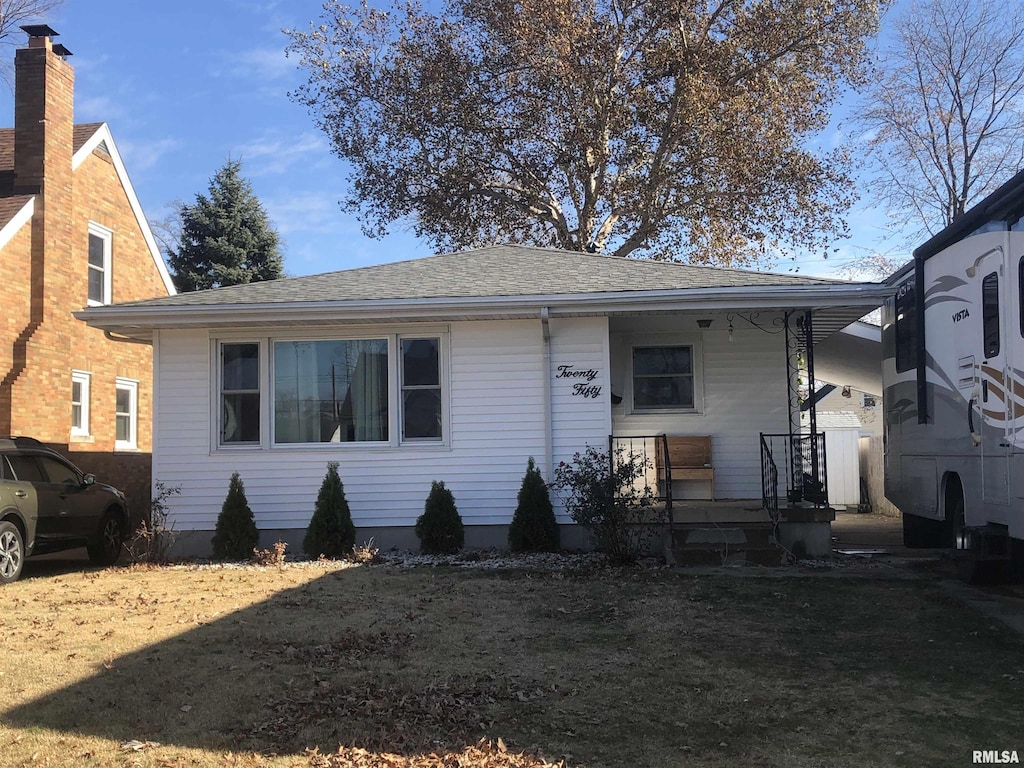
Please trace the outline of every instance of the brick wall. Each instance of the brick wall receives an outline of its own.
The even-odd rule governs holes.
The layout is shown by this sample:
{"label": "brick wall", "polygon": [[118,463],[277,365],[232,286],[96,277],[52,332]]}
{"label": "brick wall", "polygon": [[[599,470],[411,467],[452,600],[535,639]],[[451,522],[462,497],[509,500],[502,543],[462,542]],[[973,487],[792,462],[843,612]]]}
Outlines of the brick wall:
{"label": "brick wall", "polygon": [[[38,177],[40,189],[33,218],[2,250],[6,276],[0,291],[7,312],[0,349],[0,433],[30,435],[58,448],[81,468],[130,493],[133,510],[148,504],[152,442],[152,347],[108,340],[100,330],[89,328],[71,314],[87,305],[89,224],[93,222],[111,231],[112,302],[123,302],[161,296],[167,292],[109,154],[98,148],[72,172],[72,68],[48,51],[36,48],[18,51],[17,137],[22,137],[26,114],[38,123],[30,89],[35,89],[35,99],[45,99],[46,122],[39,138],[16,140],[15,153],[22,147],[28,157],[16,162],[17,182],[27,186]],[[138,382],[136,451],[115,451],[115,381],[119,376]],[[73,369],[90,373],[89,436],[71,436],[71,376]],[[41,54],[45,54],[46,78],[39,66]],[[41,160],[41,171],[33,176],[32,167]]]}

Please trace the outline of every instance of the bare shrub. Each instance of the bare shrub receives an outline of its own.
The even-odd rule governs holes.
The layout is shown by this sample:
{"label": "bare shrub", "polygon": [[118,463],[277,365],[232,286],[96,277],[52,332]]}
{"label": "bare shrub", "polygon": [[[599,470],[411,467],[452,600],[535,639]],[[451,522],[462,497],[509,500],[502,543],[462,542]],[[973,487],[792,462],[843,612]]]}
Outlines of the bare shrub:
{"label": "bare shrub", "polygon": [[274,566],[280,568],[284,565],[286,558],[287,543],[278,540],[274,545],[272,549],[262,549],[254,548],[252,560],[256,565],[269,567]]}
{"label": "bare shrub", "polygon": [[158,479],[154,484],[155,492],[149,503],[149,510],[134,533],[125,540],[124,547],[132,563],[166,564],[169,560],[169,553],[178,535],[168,520],[169,515],[168,500],[172,497],[181,493],[181,486],[169,486]]}

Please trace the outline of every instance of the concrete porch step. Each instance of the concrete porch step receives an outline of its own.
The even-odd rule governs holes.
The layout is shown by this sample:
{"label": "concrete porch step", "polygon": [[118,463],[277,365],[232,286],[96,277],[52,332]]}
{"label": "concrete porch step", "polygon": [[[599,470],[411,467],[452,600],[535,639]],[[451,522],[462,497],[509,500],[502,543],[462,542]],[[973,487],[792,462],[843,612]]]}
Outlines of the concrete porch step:
{"label": "concrete porch step", "polygon": [[784,560],[784,553],[775,543],[774,528],[770,522],[749,522],[711,525],[693,523],[676,525],[671,535],[671,542],[666,542],[666,560],[677,565],[712,565],[746,563],[753,563],[765,565],[780,565]]}

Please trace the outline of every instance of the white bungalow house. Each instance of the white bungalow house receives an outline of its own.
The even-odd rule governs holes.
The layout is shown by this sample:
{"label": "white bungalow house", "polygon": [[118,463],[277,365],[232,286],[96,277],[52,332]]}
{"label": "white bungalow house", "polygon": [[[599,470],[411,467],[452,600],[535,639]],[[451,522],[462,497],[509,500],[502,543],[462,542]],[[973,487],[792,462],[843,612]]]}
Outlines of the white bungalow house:
{"label": "white bungalow house", "polygon": [[[338,461],[360,541],[372,536],[380,546],[417,546],[412,530],[433,480],[443,480],[453,492],[466,527],[468,546],[503,546],[528,457],[534,456],[545,477],[585,446],[623,445],[655,456],[655,435],[698,436],[711,450],[693,474],[678,467],[669,486],[680,526],[707,518],[711,498],[745,519],[828,520],[822,487],[825,457],[817,437],[800,437],[800,390],[813,370],[813,344],[878,306],[887,288],[874,284],[647,261],[530,247],[497,246],[401,262],[82,310],[77,316],[112,335],[153,343],[155,396],[153,478],[182,491],[169,502],[175,530],[190,533],[193,552],[206,550],[233,471],[240,471],[264,541],[301,542],[328,461]],[[573,528],[565,528],[562,541],[573,545]]]}

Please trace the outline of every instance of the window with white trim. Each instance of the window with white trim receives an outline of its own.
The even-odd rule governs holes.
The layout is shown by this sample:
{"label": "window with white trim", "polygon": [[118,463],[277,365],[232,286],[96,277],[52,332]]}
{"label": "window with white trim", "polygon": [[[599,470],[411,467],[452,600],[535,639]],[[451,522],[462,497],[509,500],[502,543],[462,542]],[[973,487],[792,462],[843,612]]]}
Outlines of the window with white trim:
{"label": "window with white trim", "polygon": [[403,335],[397,332],[364,337],[300,336],[242,340],[218,339],[213,347],[216,376],[214,391],[219,410],[212,434],[214,445],[221,448],[288,448],[305,446],[347,444],[397,448],[402,445],[440,445],[447,440],[445,333]]}
{"label": "window with white trim", "polygon": [[220,436],[219,441],[221,445],[252,445],[260,443],[260,410],[261,406],[260,387],[260,342],[225,343],[220,344],[219,356],[220,368]]}
{"label": "window with white trim", "polygon": [[401,338],[401,374],[402,440],[407,441],[439,441],[443,439],[443,418],[440,359],[440,338]]}
{"label": "window with white trim", "polygon": [[351,442],[386,442],[389,436],[388,338],[362,339],[275,341],[273,345],[274,444],[344,443]]}
{"label": "window with white trim", "polygon": [[90,222],[88,228],[88,305],[93,306],[109,304],[112,300],[112,275],[111,271],[112,231],[95,223]]}
{"label": "window with white trim", "polygon": [[138,381],[127,379],[117,378],[115,386],[115,449],[137,449],[138,397]]}
{"label": "window with white trim", "polygon": [[71,436],[88,436],[90,432],[89,416],[90,394],[90,374],[82,371],[72,371],[72,381]]}
{"label": "window with white trim", "polygon": [[676,409],[690,410],[695,408],[694,367],[694,346],[686,344],[672,345],[655,345],[633,346],[632,351],[632,380],[633,410],[638,411],[650,411]]}

